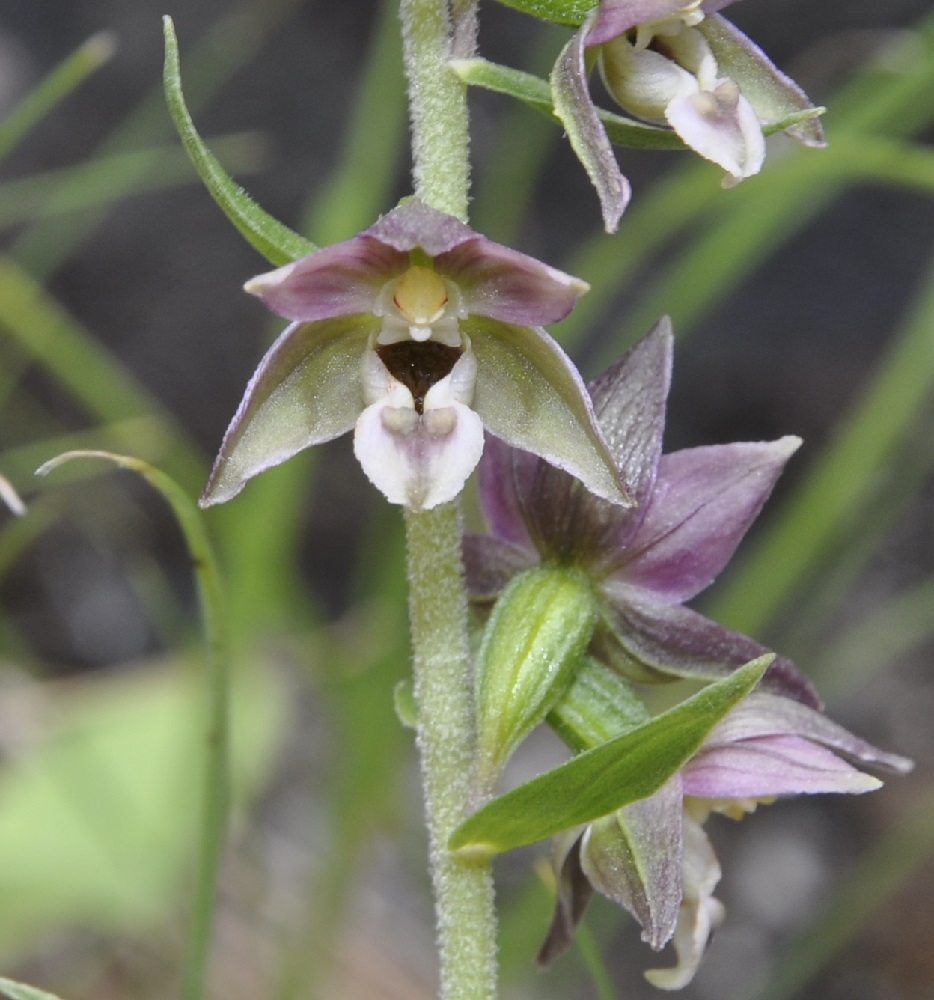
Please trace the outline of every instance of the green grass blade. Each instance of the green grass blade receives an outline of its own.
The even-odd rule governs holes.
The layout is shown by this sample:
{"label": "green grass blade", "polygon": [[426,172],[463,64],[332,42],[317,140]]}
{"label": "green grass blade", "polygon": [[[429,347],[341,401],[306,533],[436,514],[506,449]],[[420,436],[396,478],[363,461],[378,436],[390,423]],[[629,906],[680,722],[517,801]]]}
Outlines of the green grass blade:
{"label": "green grass blade", "polygon": [[116,43],[110,33],[102,32],[91,37],[47,75],[0,124],[0,160],[4,157],[27,133],[91,74],[111,58]]}

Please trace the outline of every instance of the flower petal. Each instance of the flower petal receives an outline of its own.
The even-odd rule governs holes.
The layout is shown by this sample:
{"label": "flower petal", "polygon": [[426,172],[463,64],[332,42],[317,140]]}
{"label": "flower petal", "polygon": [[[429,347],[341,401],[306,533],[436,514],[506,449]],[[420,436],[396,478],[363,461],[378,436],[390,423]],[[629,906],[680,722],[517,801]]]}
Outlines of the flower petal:
{"label": "flower petal", "polygon": [[[457,496],[480,459],[483,448],[483,426],[477,414],[465,404],[451,398],[445,406],[427,409],[419,416],[411,405],[411,394],[407,405],[393,394],[363,410],[355,425],[354,452],[369,479],[391,501],[416,511],[428,510]],[[442,386],[440,381],[431,390]]]}
{"label": "flower petal", "polygon": [[597,17],[587,36],[586,43],[588,47],[604,43],[620,35],[642,22],[665,18],[686,7],[690,0],[602,0]]}
{"label": "flower petal", "polygon": [[575,931],[593,894],[593,888],[581,867],[579,854],[580,840],[580,829],[575,829],[554,838],[552,844],[552,863],[556,876],[556,903],[554,915],[545,940],[537,956],[537,964],[541,967],[547,967],[570,946]]}
{"label": "flower petal", "polygon": [[686,144],[702,156],[724,169],[731,177],[739,180],[758,173],[765,159],[765,142],[759,121],[753,108],[732,79],[723,79],[712,91],[706,90],[675,98],[665,108],[665,118]]}
{"label": "flower petal", "polygon": [[389,247],[407,254],[418,247],[431,257],[436,257],[477,236],[471,228],[455,217],[433,209],[416,198],[411,198],[389,212],[360,235],[374,238]]}
{"label": "flower petal", "polygon": [[543,330],[500,323],[471,316],[461,324],[462,332],[469,336],[476,356],[478,371],[473,405],[486,427],[508,444],[532,452],[580,479],[589,490],[613,502],[628,505],[631,500],[621,480],[596,420],[587,391],[575,368],[558,344]]}
{"label": "flower petal", "polygon": [[580,296],[589,289],[587,283],[516,251],[475,234],[451,250],[437,256],[435,263],[437,271],[458,285],[468,313],[519,325],[536,326],[557,322],[567,316]]}
{"label": "flower petal", "polygon": [[408,263],[408,256],[363,233],[343,242],[321,249],[299,260],[254,278],[244,286],[247,291],[259,297],[270,310],[292,320],[311,321],[357,313],[371,313],[379,291],[387,281],[404,270]]}
{"label": "flower petal", "polygon": [[608,233],[614,233],[631,196],[630,184],[620,171],[612,146],[599,119],[590,94],[585,59],[585,37],[590,22],[586,23],[570,40],[559,55],[551,75],[552,95],[555,113],[564,126],[573,149],[586,171],[598,194],[605,228]]}
{"label": "flower petal", "polygon": [[[706,18],[697,27],[707,40],[724,76],[734,80],[755,111],[760,122],[767,124],[778,122],[792,114],[814,107],[805,93],[795,82],[779,70],[759,47],[727,20],[717,14]],[[823,130],[818,118],[813,118],[787,129],[787,133],[808,146],[821,147],[826,145]],[[703,9],[708,10],[710,6],[706,2]]]}
{"label": "flower petal", "polygon": [[[666,676],[713,680],[724,676],[737,667],[769,651],[748,637],[726,629],[689,608],[656,600],[649,592],[614,581],[605,581],[606,613],[602,628],[598,625],[594,641],[595,654],[625,675],[632,670],[644,680],[664,680]],[[761,686],[770,691],[818,709],[821,701],[810,683],[789,660],[777,656],[764,675]]]}
{"label": "flower petal", "polygon": [[755,692],[744,700],[719,724],[708,735],[705,746],[729,745],[739,741],[771,736],[793,734],[822,745],[862,764],[874,765],[898,773],[906,773],[912,769],[914,763],[903,757],[883,751],[854,735],[821,713],[813,710],[803,704],[762,692]]}
{"label": "flower petal", "polygon": [[597,417],[617,466],[624,471],[627,483],[638,506],[645,505],[655,484],[656,470],[661,456],[666,404],[670,385],[674,339],[669,317],[664,317],[613,366],[588,385]]}
{"label": "flower petal", "polygon": [[[466,576],[471,600],[488,601],[496,597],[513,576],[537,564],[538,556],[531,547],[521,547],[493,536],[470,533],[464,536],[463,550]],[[488,438],[485,448],[489,448],[490,442]]]}
{"label": "flower petal", "polygon": [[683,900],[673,940],[678,959],[676,966],[671,968],[648,970],[645,974],[647,980],[657,988],[672,990],[684,988],[693,979],[713,931],[722,923],[725,913],[723,906],[712,894],[720,878],[721,870],[713,849],[701,825],[686,814],[683,823],[684,864],[683,869]]}
{"label": "flower petal", "polygon": [[789,795],[824,793],[861,793],[881,788],[882,781],[858,770],[828,749],[797,735],[774,735],[703,748],[686,766],[683,773],[685,794],[706,799],[758,799]]}
{"label": "flower petal", "polygon": [[597,890],[629,911],[641,924],[643,940],[659,951],[674,933],[682,897],[682,794],[680,777],[676,774],[656,793],[590,825],[581,841],[580,862],[584,872]]}
{"label": "flower petal", "polygon": [[485,443],[484,454],[478,470],[480,504],[487,524],[494,535],[503,540],[532,548],[532,544],[524,517],[523,499],[531,497],[531,489],[539,459],[531,453],[512,448],[495,436],[489,435]]}
{"label": "flower petal", "polygon": [[669,321],[666,317],[624,355],[620,361],[588,386],[596,415],[618,469],[622,470],[636,506],[628,509],[606,503],[581,488],[575,480],[553,467],[541,465],[531,488],[525,492],[527,520],[541,546],[554,555],[587,565],[596,577],[626,555],[628,541],[636,531],[653,488],[661,450],[672,359],[673,338]]}
{"label": "flower petal", "polygon": [[786,437],[771,443],[740,443],[693,448],[662,456],[658,466],[658,476],[638,529],[620,555],[626,562],[606,566],[618,579],[648,589],[660,600],[678,603],[689,600],[708,586],[725,566],[771,492],[787,460],[802,443],[795,437]]}
{"label": "flower petal", "polygon": [[304,448],[333,439],[351,429],[363,407],[360,364],[375,317],[348,316],[308,323],[294,323],[281,334],[264,357],[248,385],[242,401],[228,429],[210,477],[199,502],[202,507],[226,501],[236,495],[252,476],[283,462]]}

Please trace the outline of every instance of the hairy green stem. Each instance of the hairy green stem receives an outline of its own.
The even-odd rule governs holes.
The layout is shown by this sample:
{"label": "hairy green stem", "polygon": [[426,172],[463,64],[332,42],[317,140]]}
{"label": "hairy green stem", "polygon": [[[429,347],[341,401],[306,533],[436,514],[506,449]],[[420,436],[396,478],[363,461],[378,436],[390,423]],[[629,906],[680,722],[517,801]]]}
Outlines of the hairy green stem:
{"label": "hairy green stem", "polygon": [[468,146],[469,142],[466,86],[448,66],[455,40],[452,32],[458,28],[457,54],[463,58],[461,50],[472,43],[474,33],[473,20],[468,9],[475,6],[460,0],[457,6],[455,23],[446,0],[400,0],[400,13],[403,29],[403,52],[408,84],[413,153],[413,176],[416,195],[434,208],[466,220],[467,212],[469,177]]}
{"label": "hairy green stem", "polygon": [[474,751],[473,703],[467,640],[467,608],[461,560],[461,518],[459,506],[453,502],[423,513],[406,512],[406,526],[415,694],[419,710],[418,736],[430,841],[430,855],[438,924],[442,1000],[492,1000],[496,991],[495,928],[492,879],[488,860],[455,855],[447,847],[448,839],[468,811]]}
{"label": "hairy green stem", "polygon": [[[405,512],[415,695],[419,712],[418,736],[430,847],[430,862],[437,917],[442,1000],[492,1000],[496,993],[496,926],[490,861],[453,854],[447,846],[450,836],[476,802],[470,800],[475,744],[472,680],[467,634],[467,602],[461,554],[462,519],[458,502],[423,512]],[[453,52],[462,57],[472,54],[476,32],[476,2],[466,0],[400,0],[404,58],[409,91],[415,194],[434,208],[466,221],[469,183],[468,120],[465,85],[447,66]]]}

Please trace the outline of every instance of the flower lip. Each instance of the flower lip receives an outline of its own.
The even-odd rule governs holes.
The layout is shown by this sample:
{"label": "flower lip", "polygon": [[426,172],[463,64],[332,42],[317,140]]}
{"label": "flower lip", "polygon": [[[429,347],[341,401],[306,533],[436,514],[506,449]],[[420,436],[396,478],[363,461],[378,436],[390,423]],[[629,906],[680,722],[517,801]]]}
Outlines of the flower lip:
{"label": "flower lip", "polygon": [[415,411],[419,416],[424,413],[425,397],[433,386],[449,375],[465,349],[433,341],[398,341],[387,345],[376,345],[375,351],[391,375],[411,392]]}

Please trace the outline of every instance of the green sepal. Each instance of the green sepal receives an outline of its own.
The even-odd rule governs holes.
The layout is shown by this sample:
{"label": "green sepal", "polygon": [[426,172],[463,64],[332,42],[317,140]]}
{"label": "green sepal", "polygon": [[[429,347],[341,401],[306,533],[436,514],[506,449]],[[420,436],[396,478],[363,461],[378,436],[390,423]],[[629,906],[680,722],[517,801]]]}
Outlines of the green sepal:
{"label": "green sepal", "polygon": [[0,977],[0,991],[12,1000],[60,1000],[57,996],[32,986]]}
{"label": "green sepal", "polygon": [[502,592],[485,627],[476,663],[477,777],[490,788],[515,749],[544,718],[565,692],[588,646],[597,617],[596,600],[589,580],[576,571],[556,566],[538,566],[516,576]]}
{"label": "green sepal", "polygon": [[770,653],[747,664],[663,714],[591,750],[493,800],[456,828],[449,841],[450,849],[489,855],[532,843],[609,814],[626,805],[653,794],[696,753],[709,731],[756,685],[775,656]]}
{"label": "green sepal", "polygon": [[[562,124],[555,113],[550,83],[537,76],[479,58],[465,60],[455,60],[449,65],[466,84],[476,86],[512,97],[547,115],[557,124]],[[671,149],[686,149],[685,144],[671,129],[647,124],[597,108],[596,112],[611,142],[616,145],[638,148]]]}
{"label": "green sepal", "polygon": [[562,25],[579,26],[598,5],[599,0],[498,0],[502,4],[545,21]]}
{"label": "green sepal", "polygon": [[276,266],[283,265],[306,255],[317,249],[316,245],[288,228],[259,207],[231,178],[204,144],[197,132],[186,105],[181,84],[178,47],[172,19],[166,15],[163,20],[165,44],[164,89],[169,112],[190,159],[203,183],[232,223],[254,248]]}
{"label": "green sepal", "polygon": [[629,684],[613,669],[588,656],[582,660],[570,685],[548,715],[547,723],[575,753],[586,751],[649,721],[650,717],[648,709]]}

